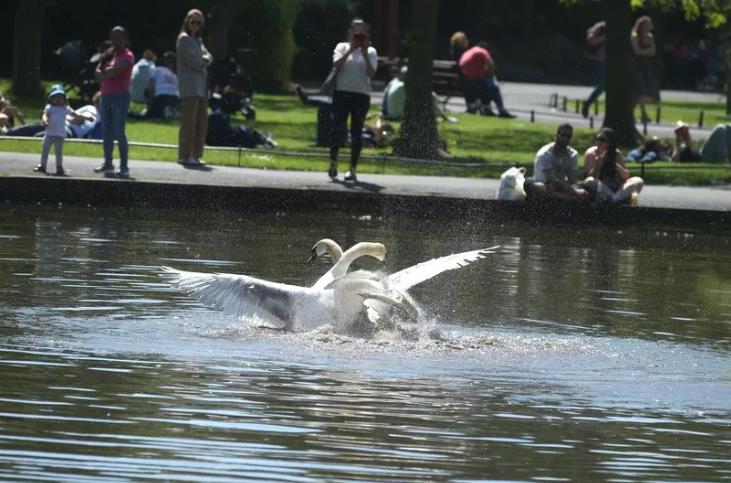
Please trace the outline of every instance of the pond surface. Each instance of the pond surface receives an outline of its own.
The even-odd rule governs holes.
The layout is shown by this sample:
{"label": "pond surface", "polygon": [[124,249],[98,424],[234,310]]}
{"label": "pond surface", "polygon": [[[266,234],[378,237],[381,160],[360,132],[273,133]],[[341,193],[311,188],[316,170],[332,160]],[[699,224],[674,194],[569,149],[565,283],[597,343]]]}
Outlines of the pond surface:
{"label": "pond surface", "polygon": [[[0,206],[0,479],[14,481],[238,481],[252,479],[296,481],[523,480],[552,481],[731,480],[731,248],[728,234],[567,226],[555,228],[428,221],[404,218],[374,219],[328,215],[298,216],[164,210],[142,212],[58,207]],[[346,246],[365,240],[384,242],[389,251],[385,266],[390,272],[436,256],[500,244],[499,252],[468,267],[441,275],[411,290],[429,312],[429,327],[416,334],[380,333],[370,340],[331,332],[326,326],[307,333],[285,333],[267,330],[212,310],[174,290],[159,276],[161,264],[189,270],[241,273],[296,284],[311,284],[326,268],[303,264],[314,242],[327,236]]]}

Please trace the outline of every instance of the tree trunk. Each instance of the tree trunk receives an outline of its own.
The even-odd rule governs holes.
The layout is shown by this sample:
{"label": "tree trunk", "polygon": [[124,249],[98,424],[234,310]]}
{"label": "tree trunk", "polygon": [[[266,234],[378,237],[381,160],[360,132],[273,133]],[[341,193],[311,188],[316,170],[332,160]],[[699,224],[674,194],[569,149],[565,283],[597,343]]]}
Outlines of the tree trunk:
{"label": "tree trunk", "polygon": [[206,46],[213,56],[215,60],[222,60],[228,57],[229,34],[235,18],[239,15],[245,5],[241,0],[223,0],[216,3],[211,9],[209,16],[207,28],[208,36]]}
{"label": "tree trunk", "polygon": [[633,111],[633,76],[631,70],[631,64],[632,54],[630,40],[630,34],[633,16],[630,0],[602,0],[606,17],[607,27],[607,63],[606,114],[603,126],[612,128],[616,133],[619,144],[629,146],[635,146],[640,136],[636,128]]}
{"label": "tree trunk", "polygon": [[41,47],[45,8],[47,4],[47,0],[22,0],[18,5],[14,21],[13,52],[13,69],[11,89],[15,95],[25,97],[36,97],[43,94],[40,71],[41,57]]}
{"label": "tree trunk", "polygon": [[726,47],[724,54],[726,69],[726,115],[727,117],[731,116],[731,42]]}
{"label": "tree trunk", "polygon": [[435,159],[440,157],[439,141],[433,107],[432,92],[432,68],[434,44],[436,37],[440,0],[422,0],[413,2],[411,18],[411,44],[409,50],[408,71],[405,84],[406,96],[404,111],[404,119],[399,137],[394,144],[394,153],[401,156],[426,159]]}

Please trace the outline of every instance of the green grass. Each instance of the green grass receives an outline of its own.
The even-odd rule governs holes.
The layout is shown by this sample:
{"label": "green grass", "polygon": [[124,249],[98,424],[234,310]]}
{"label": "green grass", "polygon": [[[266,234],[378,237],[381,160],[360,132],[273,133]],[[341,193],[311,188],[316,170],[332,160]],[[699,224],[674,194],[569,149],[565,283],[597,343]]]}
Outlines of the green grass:
{"label": "green grass", "polygon": [[[719,97],[719,102],[685,101],[669,101],[663,100],[660,104],[660,122],[663,124],[673,124],[680,119],[692,126],[697,126],[699,122],[701,111],[703,114],[703,126],[707,127],[722,123],[727,123],[731,122],[731,117],[727,116],[725,110],[725,101]],[[646,104],[646,110],[652,121],[653,124],[656,120],[658,105],[654,104]],[[599,114],[602,115],[605,111],[605,102],[603,97],[599,102]],[[635,117],[640,120],[641,114],[640,107],[635,109]],[[569,103],[568,109],[572,109],[576,108],[573,101]],[[595,112],[592,105],[591,114]]]}
{"label": "green grass", "polygon": [[[507,165],[522,165],[531,169],[535,153],[541,146],[551,141],[556,126],[455,113],[458,123],[440,123],[439,131],[454,159],[453,163],[427,163],[389,158],[390,149],[365,149],[358,171],[395,174],[442,175],[472,177],[498,177]],[[327,149],[314,146],[316,127],[316,108],[304,107],[296,96],[256,94],[257,120],[248,123],[239,114],[232,120],[234,124],[245,123],[256,130],[271,133],[280,146],[274,150],[239,153],[235,151],[206,148],[205,160],[212,164],[258,168],[327,171]],[[675,163],[656,163],[646,169],[645,180],[649,183],[689,184],[704,185],[731,181],[731,166],[707,165],[679,165]],[[139,142],[177,145],[178,121],[146,121],[129,119],[127,127],[128,139],[132,142]],[[177,157],[177,149],[132,145],[130,149],[130,158],[173,162]],[[40,146],[37,140],[19,141],[0,138],[0,151],[39,153]],[[15,104],[25,113],[28,123],[38,119],[45,103],[44,99],[14,99]],[[67,143],[64,149],[67,155],[101,157],[101,147],[97,144]],[[576,129],[573,144],[581,151],[592,143],[594,133],[587,129]],[[7,93],[8,81],[0,78],[0,90]],[[639,174],[639,166],[630,163],[629,167],[633,174]],[[309,154],[308,156],[286,155],[283,151]],[[143,106],[134,104],[131,110],[141,110]],[[686,104],[678,109],[691,109]],[[347,149],[341,159],[347,159]]]}

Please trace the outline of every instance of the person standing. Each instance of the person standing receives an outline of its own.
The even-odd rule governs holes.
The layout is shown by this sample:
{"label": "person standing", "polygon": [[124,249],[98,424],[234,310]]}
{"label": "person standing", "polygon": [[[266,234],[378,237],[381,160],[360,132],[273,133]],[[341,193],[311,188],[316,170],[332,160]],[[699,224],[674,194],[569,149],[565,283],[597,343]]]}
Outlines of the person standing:
{"label": "person standing", "polygon": [[641,16],[636,21],[631,32],[631,45],[634,53],[635,105],[639,103],[641,110],[642,122],[649,122],[650,119],[646,112],[645,103],[656,103],[660,101],[660,92],[656,69],[656,46],[654,36],[652,32],[653,28],[652,19],[648,16]]}
{"label": "person standing", "polygon": [[36,172],[47,173],[47,162],[51,146],[54,146],[56,159],[56,176],[64,176],[65,172],[63,166],[63,144],[67,134],[66,130],[67,126],[67,117],[75,121],[80,121],[93,120],[90,116],[78,114],[69,107],[65,91],[61,85],[57,84],[52,87],[48,97],[48,103],[45,107],[42,116],[42,122],[45,127],[45,132],[43,137],[41,158],[39,164],[32,170]]}
{"label": "person standing", "polygon": [[595,87],[587,99],[582,106],[582,114],[584,118],[588,118],[590,106],[597,101],[605,89],[606,79],[606,21],[599,21],[587,30],[586,39],[589,50],[588,57],[595,65]]}
{"label": "person standing", "polygon": [[333,179],[337,179],[337,158],[342,139],[337,133],[345,132],[348,115],[351,119],[351,158],[349,170],[344,177],[345,181],[358,181],[356,172],[362,146],[362,131],[370,105],[371,79],[377,70],[377,50],[370,43],[366,25],[362,19],[354,19],[351,23],[347,42],[341,42],[336,45],[333,55],[333,67],[338,71],[333,96],[333,127],[330,138],[330,164],[328,175]]}
{"label": "person standing", "polygon": [[120,177],[129,178],[128,159],[128,144],[125,132],[125,126],[130,104],[130,93],[131,73],[134,62],[134,56],[128,47],[128,37],[126,29],[120,26],[116,26],[111,29],[110,36],[111,47],[102,55],[94,73],[101,84],[101,99],[100,103],[102,123],[104,158],[104,163],[95,169],[95,172],[114,173],[113,157],[114,141],[118,143],[120,162],[119,170],[115,174]]}
{"label": "person standing", "polygon": [[184,166],[199,167],[205,164],[202,159],[207,129],[207,69],[213,60],[212,56],[207,50],[201,39],[204,26],[204,15],[199,9],[192,9],[186,15],[177,39],[176,48],[178,83],[180,98],[181,122],[179,136],[178,162]]}

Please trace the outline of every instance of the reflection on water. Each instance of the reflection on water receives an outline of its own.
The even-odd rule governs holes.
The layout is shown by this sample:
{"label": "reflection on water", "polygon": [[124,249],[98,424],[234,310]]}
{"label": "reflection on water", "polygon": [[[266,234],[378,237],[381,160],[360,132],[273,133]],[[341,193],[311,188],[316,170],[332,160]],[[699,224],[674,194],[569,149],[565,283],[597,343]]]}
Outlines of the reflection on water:
{"label": "reflection on water", "polygon": [[[0,210],[0,480],[154,479],[200,481],[361,479],[371,481],[508,479],[605,480],[731,480],[731,364],[731,254],[727,236],[597,228],[469,225],[397,218],[371,219],[167,211],[135,212],[4,205]],[[434,319],[438,332],[381,333],[369,340],[335,334],[325,326],[304,334],[283,333],[250,326],[205,307],[170,288],[159,276],[159,265],[202,271],[227,271],[298,284],[312,283],[324,269],[303,264],[314,241],[327,235],[345,246],[364,240],[384,241],[389,250],[386,266],[391,272],[434,256],[498,244],[504,248],[487,259],[414,288],[413,293]]]}

